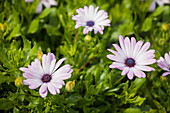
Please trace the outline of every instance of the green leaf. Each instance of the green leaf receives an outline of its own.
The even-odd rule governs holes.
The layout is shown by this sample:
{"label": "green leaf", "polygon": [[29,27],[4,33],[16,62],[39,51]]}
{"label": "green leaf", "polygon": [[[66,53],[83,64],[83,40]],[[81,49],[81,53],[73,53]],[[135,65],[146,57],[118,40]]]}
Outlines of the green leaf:
{"label": "green leaf", "polygon": [[13,113],[19,113],[19,109],[15,107],[13,109]]}
{"label": "green leaf", "polygon": [[13,102],[6,98],[0,98],[0,110],[8,110],[12,108],[13,108],[14,105],[11,103]]}
{"label": "green leaf", "polygon": [[25,36],[22,36],[23,42],[24,48],[23,46],[23,51],[27,51],[31,49],[31,42],[28,40],[27,40]]}
{"label": "green leaf", "polygon": [[163,6],[161,6],[157,8],[156,9],[152,14],[151,16],[158,16],[159,15],[164,11],[165,7]]}
{"label": "green leaf", "polygon": [[133,99],[129,99],[129,103],[134,103],[135,105],[139,105],[140,106],[146,99],[147,98],[143,98],[139,96],[137,96],[137,97]]}
{"label": "green leaf", "polygon": [[0,62],[2,62],[4,67],[7,67],[9,69],[14,69],[14,66],[11,64],[10,64],[8,59],[4,48],[1,48],[0,53]]}
{"label": "green leaf", "polygon": [[34,19],[31,23],[28,30],[28,33],[34,33],[38,30],[39,26],[39,20],[38,19]]}
{"label": "green leaf", "polygon": [[143,113],[140,109],[136,108],[128,108],[122,113]]}
{"label": "green leaf", "polygon": [[21,27],[21,25],[19,24],[17,24],[16,27],[15,26],[13,30],[10,34],[8,38],[7,36],[7,40],[11,40],[13,37],[17,37],[21,35],[20,31]]}
{"label": "green leaf", "polygon": [[44,29],[45,27],[49,36],[50,36],[54,35],[52,36],[58,36],[62,35],[60,31],[59,31],[57,27],[54,27],[50,25],[44,25]]}
{"label": "green leaf", "polygon": [[150,30],[152,26],[152,18],[148,17],[148,19],[147,17],[143,24],[141,31],[145,31],[145,32]]}
{"label": "green leaf", "polygon": [[38,17],[39,18],[41,19],[49,15],[49,13],[54,9],[52,8],[47,8],[43,10]]}
{"label": "green leaf", "polygon": [[30,50],[29,55],[30,56],[37,56],[38,54],[38,46],[36,42],[34,42],[34,47]]}

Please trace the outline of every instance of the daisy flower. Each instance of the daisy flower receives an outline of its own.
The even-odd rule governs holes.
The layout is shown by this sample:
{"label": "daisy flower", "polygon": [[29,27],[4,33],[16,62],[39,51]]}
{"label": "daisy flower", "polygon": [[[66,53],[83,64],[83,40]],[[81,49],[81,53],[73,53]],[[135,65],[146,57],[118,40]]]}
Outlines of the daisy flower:
{"label": "daisy flower", "polygon": [[54,54],[49,52],[47,56],[45,53],[42,57],[42,66],[38,59],[34,59],[36,60],[30,64],[32,65],[28,65],[28,68],[22,67],[19,69],[22,71],[24,71],[23,76],[27,79],[25,80],[24,81],[24,85],[29,85],[30,90],[31,89],[35,89],[41,86],[39,90],[40,95],[44,98],[45,97],[47,96],[48,91],[48,89],[50,93],[54,95],[57,93],[60,93],[60,90],[58,89],[62,88],[62,85],[65,85],[64,81],[62,81],[71,77],[71,74],[73,70],[69,67],[71,66],[67,64],[59,68],[59,67],[61,64],[66,58],[64,58],[60,59],[56,64],[56,59]]}
{"label": "daisy flower", "polygon": [[127,74],[127,76],[129,79],[133,79],[133,75],[134,75],[140,78],[142,77],[145,78],[146,76],[144,72],[142,71],[154,71],[155,69],[151,67],[147,66],[148,65],[155,63],[156,61],[157,60],[153,59],[155,56],[154,54],[155,50],[148,50],[149,46],[150,48],[150,44],[149,42],[145,43],[142,47],[143,41],[140,41],[136,42],[136,40],[133,36],[131,39],[131,41],[127,36],[124,40],[120,34],[119,38],[120,48],[117,44],[113,44],[113,45],[117,51],[116,51],[109,49],[107,50],[113,53],[114,55],[109,54],[107,57],[108,58],[114,61],[109,67],[112,68],[117,68],[124,71],[122,71],[121,75],[123,75]]}
{"label": "daisy flower", "polygon": [[[47,8],[50,8],[51,5],[57,6],[57,2],[54,0],[41,0],[37,7],[36,12],[36,13],[40,13],[42,11],[43,5]],[[33,2],[33,0],[24,0],[27,2]]]}
{"label": "daisy flower", "polygon": [[156,4],[160,5],[158,6],[163,6],[165,4],[169,4],[170,2],[169,0],[153,0],[153,1],[150,6],[149,11],[151,11],[151,12],[155,10],[156,8]]}
{"label": "daisy flower", "polygon": [[84,26],[84,28],[83,33],[86,34],[90,31],[92,31],[94,28],[94,33],[97,34],[97,32],[101,32],[99,33],[103,34],[104,26],[110,26],[110,20],[106,18],[108,18],[108,13],[103,10],[99,10],[98,12],[99,6],[95,8],[91,5],[90,4],[89,8],[86,6],[84,6],[84,9],[82,8],[77,9],[76,12],[79,14],[77,15],[72,15],[72,19],[75,20],[76,20],[75,30],[76,29],[79,27]]}
{"label": "daisy flower", "polygon": [[168,53],[165,53],[164,58],[162,57],[161,56],[157,62],[159,67],[166,71],[169,71],[162,74],[164,75],[161,76],[165,76],[169,74],[170,74],[170,50],[168,55]]}

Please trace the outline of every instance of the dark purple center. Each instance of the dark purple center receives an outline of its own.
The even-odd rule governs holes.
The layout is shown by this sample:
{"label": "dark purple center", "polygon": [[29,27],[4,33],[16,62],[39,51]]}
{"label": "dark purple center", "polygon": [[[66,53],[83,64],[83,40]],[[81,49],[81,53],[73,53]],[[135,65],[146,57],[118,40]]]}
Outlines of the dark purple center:
{"label": "dark purple center", "polygon": [[129,67],[132,67],[136,64],[134,59],[130,58],[128,58],[125,60],[125,64]]}
{"label": "dark purple center", "polygon": [[51,75],[47,74],[45,74],[44,76],[43,74],[42,81],[46,83],[50,81],[52,77]]}
{"label": "dark purple center", "polygon": [[95,22],[94,24],[94,21],[87,21],[86,25],[90,27],[94,26]]}

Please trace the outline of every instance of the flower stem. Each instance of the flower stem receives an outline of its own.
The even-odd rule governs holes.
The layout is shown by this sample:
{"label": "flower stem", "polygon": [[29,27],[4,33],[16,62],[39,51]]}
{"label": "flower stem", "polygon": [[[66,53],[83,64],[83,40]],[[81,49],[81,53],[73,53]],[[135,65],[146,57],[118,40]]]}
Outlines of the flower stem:
{"label": "flower stem", "polygon": [[114,86],[118,84],[125,76],[124,74],[119,80],[115,82]]}
{"label": "flower stem", "polygon": [[75,29],[75,43],[77,43],[77,29]]}

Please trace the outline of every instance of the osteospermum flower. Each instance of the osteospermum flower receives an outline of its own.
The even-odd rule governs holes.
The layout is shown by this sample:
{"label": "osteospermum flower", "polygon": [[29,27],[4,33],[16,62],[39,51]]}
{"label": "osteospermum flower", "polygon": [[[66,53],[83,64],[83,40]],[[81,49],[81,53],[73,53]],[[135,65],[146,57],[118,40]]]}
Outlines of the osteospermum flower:
{"label": "osteospermum flower", "polygon": [[79,14],[77,15],[73,15],[72,18],[74,20],[76,20],[75,30],[76,29],[79,27],[83,26],[85,27],[83,31],[84,34],[87,34],[88,32],[93,30],[94,28],[94,33],[97,34],[97,32],[101,32],[99,33],[103,34],[104,26],[110,26],[110,20],[106,18],[108,18],[108,13],[103,10],[99,10],[98,12],[99,6],[95,8],[91,5],[90,4],[89,8],[86,6],[84,6],[84,9],[82,8],[77,9],[76,12]]}
{"label": "osteospermum flower", "polygon": [[[41,0],[37,7],[36,12],[36,13],[40,13],[42,11],[43,7],[43,4],[46,8],[50,8],[52,5],[57,6],[57,4],[56,0]],[[27,2],[33,2],[33,0],[24,0]]]}
{"label": "osteospermum flower", "polygon": [[150,44],[149,42],[145,43],[142,47],[143,41],[140,41],[136,42],[136,40],[133,36],[131,39],[131,41],[127,36],[124,40],[120,34],[119,38],[120,48],[117,44],[113,44],[113,45],[117,51],[116,51],[109,49],[107,50],[113,53],[115,55],[113,55],[110,54],[106,57],[114,61],[109,67],[112,68],[117,68],[121,70],[123,70],[121,74],[122,75],[128,74],[127,75],[129,79],[133,79],[133,75],[134,75],[140,78],[142,77],[145,78],[146,76],[144,72],[142,71],[154,71],[155,69],[151,67],[147,66],[148,65],[155,63],[156,61],[157,60],[153,59],[155,56],[153,53],[156,51],[154,50],[148,50],[149,46],[150,48]]}
{"label": "osteospermum flower", "polygon": [[156,8],[156,4],[160,5],[158,6],[163,6],[165,4],[170,4],[170,1],[168,0],[153,0],[153,1],[150,6],[149,11],[151,11],[151,12],[155,10]]}
{"label": "osteospermum flower", "polygon": [[41,86],[39,90],[40,95],[44,98],[45,97],[47,96],[48,91],[48,89],[50,93],[54,95],[57,93],[60,93],[60,90],[58,89],[62,88],[62,85],[65,85],[64,81],[62,81],[71,77],[72,70],[73,71],[68,64],[65,65],[60,68],[59,67],[61,64],[65,59],[65,58],[60,59],[56,64],[56,59],[53,53],[48,53],[48,55],[44,54],[42,57],[42,66],[38,59],[34,59],[36,60],[30,64],[32,65],[28,65],[28,68],[22,67],[19,69],[22,71],[24,71],[23,75],[26,79],[25,81],[24,79],[24,84],[29,86],[30,89],[35,89]]}
{"label": "osteospermum flower", "polygon": [[[165,73],[164,72],[162,76],[166,76],[167,75],[170,74],[170,51],[169,51],[169,54],[168,53],[165,53],[164,58],[162,57],[159,58],[159,60],[157,61],[159,67],[162,68],[164,70],[169,72],[165,72]],[[165,58],[165,59],[164,59]]]}

